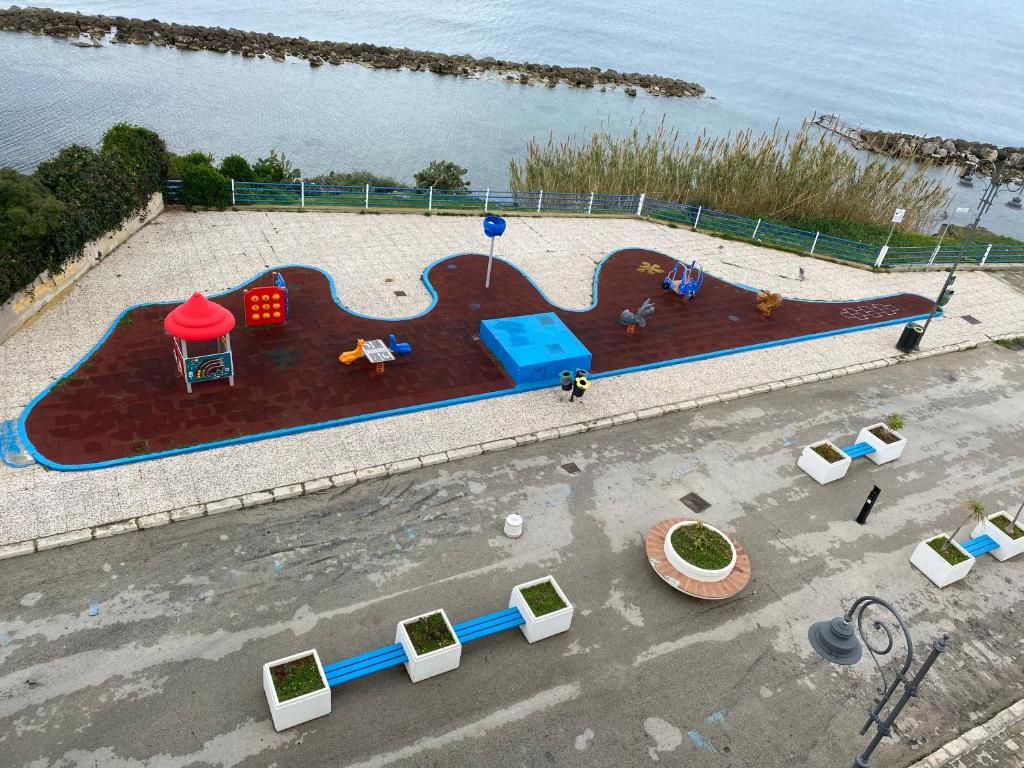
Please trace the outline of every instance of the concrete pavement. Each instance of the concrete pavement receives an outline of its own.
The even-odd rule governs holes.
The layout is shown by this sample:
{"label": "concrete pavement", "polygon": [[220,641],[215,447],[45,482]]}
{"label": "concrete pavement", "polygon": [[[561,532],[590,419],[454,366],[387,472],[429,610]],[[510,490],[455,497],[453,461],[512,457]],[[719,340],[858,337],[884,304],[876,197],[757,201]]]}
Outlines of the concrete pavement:
{"label": "concrete pavement", "polygon": [[[965,580],[940,592],[907,562],[915,542],[957,524],[954,501],[971,495],[1000,510],[1016,500],[1011,486],[1023,473],[1024,354],[989,346],[470,459],[248,510],[0,562],[0,749],[4,765],[43,767],[373,766],[843,766],[865,742],[857,735],[878,677],[869,659],[852,668],[834,668],[813,655],[805,638],[809,623],[838,614],[860,593],[878,593],[892,600],[907,616],[920,656],[934,635],[951,631],[954,641],[872,765],[906,766],[1014,702],[1024,683],[1023,563],[982,559]],[[512,585],[544,573],[555,574],[577,608],[568,634],[533,645],[511,632],[468,646],[460,670],[414,685],[400,667],[336,690],[333,715],[281,734],[273,732],[258,678],[261,663],[315,646],[327,662],[391,642],[396,621],[441,606],[459,621],[504,607]],[[718,604],[699,603],[667,588],[645,562],[642,535],[659,519],[688,513],[678,499],[694,491],[711,503],[702,517],[736,535],[752,557],[754,580],[738,598]],[[841,440],[892,410],[904,414],[909,445],[901,461],[880,468],[860,459],[841,481],[821,488],[794,466],[800,445],[825,436]],[[873,483],[884,491],[866,528],[852,521]],[[510,511],[525,516],[526,533],[514,542],[501,536],[501,520]]]}
{"label": "concrete pavement", "polygon": [[[441,455],[465,448],[759,387],[870,363],[888,364],[903,358],[893,347],[899,329],[883,328],[600,380],[585,401],[570,409],[553,391],[534,392],[142,463],[85,472],[49,472],[38,466],[15,470],[0,467],[0,546],[28,542],[15,551],[33,551],[33,539],[60,536],[45,545],[121,530],[153,524],[200,515],[207,503]],[[29,401],[86,353],[123,308],[137,302],[181,299],[195,290],[222,292],[268,267],[298,262],[320,267],[334,277],[341,300],[356,311],[390,317],[413,314],[427,308],[430,298],[420,278],[424,266],[453,252],[482,250],[485,244],[477,216],[363,215],[350,213],[234,211],[195,213],[173,210],[162,215],[94,268],[60,301],[0,347],[0,420],[15,418]],[[497,253],[525,270],[553,302],[580,309],[591,302],[594,265],[613,249],[639,245],[701,261],[715,276],[801,298],[842,299],[909,291],[935,295],[944,278],[941,272],[879,274],[641,220],[542,217],[513,219]],[[932,324],[924,343],[926,353],[985,342],[992,338],[1024,335],[1024,296],[990,273],[962,273],[947,316]]]}

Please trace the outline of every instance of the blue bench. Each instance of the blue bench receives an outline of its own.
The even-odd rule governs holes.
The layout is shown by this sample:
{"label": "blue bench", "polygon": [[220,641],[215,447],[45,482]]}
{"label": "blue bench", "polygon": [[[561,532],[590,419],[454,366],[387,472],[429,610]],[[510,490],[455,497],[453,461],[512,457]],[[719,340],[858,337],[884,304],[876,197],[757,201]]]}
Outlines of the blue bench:
{"label": "blue bench", "polygon": [[[396,643],[339,661],[324,667],[324,671],[329,687],[333,688],[348,682],[407,662],[408,658],[401,644]],[[463,644],[524,624],[525,620],[517,607],[512,607],[475,619],[453,625],[457,639]]]}
{"label": "blue bench", "polygon": [[333,688],[344,683],[385,669],[403,664],[409,659],[400,643],[395,643],[388,646],[371,651],[325,666],[324,671],[329,687]]}
{"label": "blue bench", "polygon": [[526,622],[519,609],[515,607],[512,607],[472,620],[454,625],[455,632],[460,642],[464,644],[508,629],[522,625]]}
{"label": "blue bench", "polygon": [[847,447],[840,449],[851,458],[857,458],[862,457],[874,452],[875,448],[871,445],[865,442],[859,442]]}
{"label": "blue bench", "polygon": [[960,546],[972,556],[976,558],[995,549],[999,548],[999,544],[986,534],[982,535],[960,543]]}

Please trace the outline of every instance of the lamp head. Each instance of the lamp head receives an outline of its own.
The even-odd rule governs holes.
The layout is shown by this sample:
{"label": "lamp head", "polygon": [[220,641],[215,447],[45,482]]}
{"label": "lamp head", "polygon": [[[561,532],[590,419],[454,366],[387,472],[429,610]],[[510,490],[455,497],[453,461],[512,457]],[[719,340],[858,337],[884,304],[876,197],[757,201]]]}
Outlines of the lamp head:
{"label": "lamp head", "polygon": [[844,616],[840,616],[828,621],[820,621],[813,624],[808,631],[808,638],[811,645],[820,656],[833,663],[846,666],[855,665],[862,655],[862,647],[855,633],[853,623]]}

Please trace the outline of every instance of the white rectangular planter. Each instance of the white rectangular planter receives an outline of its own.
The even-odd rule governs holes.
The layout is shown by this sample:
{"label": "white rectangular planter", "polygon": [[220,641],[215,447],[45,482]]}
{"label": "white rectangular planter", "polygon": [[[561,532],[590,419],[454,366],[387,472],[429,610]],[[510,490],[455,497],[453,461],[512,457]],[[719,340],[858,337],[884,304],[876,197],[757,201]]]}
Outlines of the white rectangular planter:
{"label": "white rectangular planter", "polygon": [[[508,607],[515,607],[519,609],[526,622],[520,627],[528,642],[533,643],[566,631],[570,628],[571,623],[575,610],[555,580],[551,575],[515,586],[512,591]],[[544,582],[550,582],[566,607],[539,617],[534,615],[522,593],[524,589]]]}
{"label": "white rectangular planter", "polygon": [[938,553],[929,546],[928,542],[944,536],[940,535],[929,539],[918,544],[909,561],[935,584],[941,588],[965,577],[974,565],[975,558],[971,556],[957,543],[953,541],[953,546],[968,558],[967,560],[956,565],[951,565]]}
{"label": "white rectangular planter", "polygon": [[[1012,519],[1012,515],[1005,512],[999,512],[989,516],[989,520],[985,523],[976,525],[971,537],[975,537],[985,534],[989,535],[1000,547],[990,552],[998,561],[1004,561],[1024,552],[1024,538],[1013,539],[999,527],[991,522],[996,516],[1005,515],[1008,519]],[[1021,528],[1022,519],[1016,524]]]}
{"label": "white rectangular planter", "polygon": [[884,423],[876,423],[861,429],[857,437],[857,442],[869,443],[875,450],[871,453],[867,454],[867,458],[877,464],[882,464],[896,460],[900,457],[906,445],[906,439],[899,433],[893,430],[887,430],[900,438],[897,442],[887,443],[874,435],[870,430],[879,427],[885,427]]}
{"label": "white rectangular planter", "polygon": [[[331,691],[325,678],[323,666],[315,649],[312,649],[270,662],[263,665],[263,683],[275,730],[280,731],[331,713]],[[282,664],[301,659],[310,655],[314,658],[324,688],[282,702],[278,701],[270,670]]]}
{"label": "white rectangular planter", "polygon": [[[401,644],[408,658],[405,667],[413,683],[456,669],[460,665],[462,647],[452,625],[443,609],[428,612],[402,621],[397,624],[395,641]],[[405,624],[436,613],[440,613],[454,641],[453,645],[443,647],[422,655],[417,653],[405,628]]]}
{"label": "white rectangular planter", "polygon": [[[827,440],[805,446],[797,463],[799,467],[819,483],[823,485],[842,478],[846,475],[851,463],[851,458],[835,445]],[[836,450],[843,457],[839,462],[830,463],[813,450],[813,446],[817,446],[827,444]]]}

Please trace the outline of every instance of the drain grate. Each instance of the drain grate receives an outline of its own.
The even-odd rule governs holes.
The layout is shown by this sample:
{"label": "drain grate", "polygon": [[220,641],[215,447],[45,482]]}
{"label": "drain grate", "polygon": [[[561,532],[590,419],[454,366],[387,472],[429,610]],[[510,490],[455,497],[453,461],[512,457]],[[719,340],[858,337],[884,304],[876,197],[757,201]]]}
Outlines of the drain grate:
{"label": "drain grate", "polygon": [[694,512],[700,514],[712,505],[695,492],[692,492],[679,499],[682,503]]}
{"label": "drain grate", "polygon": [[397,297],[406,297],[407,293],[405,291],[401,290],[395,290],[393,294]]}
{"label": "drain grate", "polygon": [[971,315],[964,315],[960,317],[970,324],[974,325],[981,324],[981,321]]}
{"label": "drain grate", "polygon": [[576,474],[580,472],[580,469],[577,464],[572,462],[561,465],[561,469],[570,474]]}

